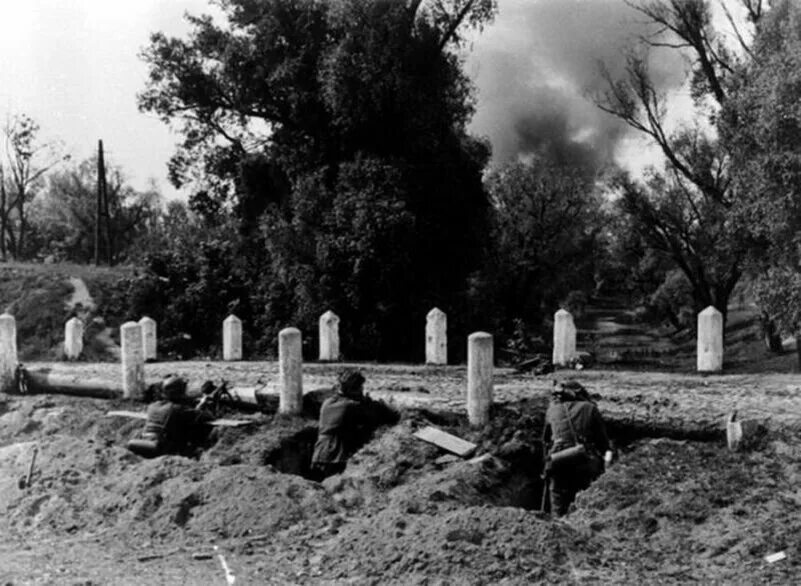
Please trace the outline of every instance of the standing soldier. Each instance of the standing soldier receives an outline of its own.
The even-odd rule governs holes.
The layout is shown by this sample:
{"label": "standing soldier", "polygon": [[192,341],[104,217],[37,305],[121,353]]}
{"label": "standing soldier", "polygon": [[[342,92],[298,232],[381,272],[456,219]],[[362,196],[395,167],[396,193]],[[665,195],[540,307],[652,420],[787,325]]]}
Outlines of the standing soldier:
{"label": "standing soldier", "polygon": [[603,418],[584,387],[576,381],[565,381],[553,392],[551,401],[547,410],[543,441],[547,454],[544,477],[549,484],[546,488],[550,493],[551,512],[559,516],[566,514],[577,493],[587,488],[604,470],[604,463],[610,463],[612,456]]}

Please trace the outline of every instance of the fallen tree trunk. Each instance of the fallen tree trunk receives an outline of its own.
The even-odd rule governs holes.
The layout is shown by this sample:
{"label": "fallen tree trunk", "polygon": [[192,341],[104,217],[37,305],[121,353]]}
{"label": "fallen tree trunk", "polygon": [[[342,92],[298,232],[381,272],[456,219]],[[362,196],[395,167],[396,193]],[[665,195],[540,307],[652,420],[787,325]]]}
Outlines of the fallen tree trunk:
{"label": "fallen tree trunk", "polygon": [[79,378],[73,375],[67,375],[54,373],[48,369],[35,371],[22,368],[19,375],[20,381],[18,387],[20,393],[43,394],[62,394],[76,396],[106,399],[114,399],[123,398],[122,384],[116,385],[110,384],[108,380]]}
{"label": "fallen tree trunk", "polygon": [[[123,390],[121,381],[111,381],[107,379],[94,379],[54,372],[50,369],[31,370],[20,366],[17,371],[16,392],[20,394],[60,394],[72,396],[106,399],[123,399]],[[230,398],[224,401],[223,406],[244,411],[259,411],[265,413],[275,413],[279,407],[279,395],[275,392],[268,392],[264,387],[232,387],[229,392]],[[303,401],[304,412],[314,417],[318,415],[322,403],[333,391],[327,387],[312,390],[304,394]],[[194,405],[202,396],[200,384],[193,384],[187,390],[185,403]],[[158,382],[149,383],[143,402],[148,402],[155,399]]]}

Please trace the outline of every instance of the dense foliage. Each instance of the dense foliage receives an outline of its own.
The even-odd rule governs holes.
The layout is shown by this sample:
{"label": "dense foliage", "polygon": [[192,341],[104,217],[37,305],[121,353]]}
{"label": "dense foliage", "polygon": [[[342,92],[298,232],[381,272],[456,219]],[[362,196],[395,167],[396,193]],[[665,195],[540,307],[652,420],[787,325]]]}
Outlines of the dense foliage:
{"label": "dense foliage", "polygon": [[[596,99],[600,107],[651,139],[663,154],[666,162],[663,170],[652,170],[644,183],[624,178],[619,183],[625,210],[648,249],[682,272],[692,291],[693,309],[696,313],[713,304],[726,317],[730,298],[743,273],[748,243],[736,229],[735,206],[737,195],[732,188],[732,167],[728,143],[720,139],[716,131],[720,110],[726,106],[737,69],[747,63],[751,55],[746,31],[736,24],[728,8],[722,6],[733,31],[721,32],[721,20],[713,18],[713,3],[708,0],[649,0],[630,4],[652,27],[652,33],[643,37],[628,55],[624,77],[615,79],[604,69],[609,89]],[[679,51],[689,64],[687,79],[696,110],[693,120],[672,131],[668,118],[668,95],[659,87],[657,74],[652,71],[652,57],[666,51]],[[758,23],[763,14],[763,0],[741,0],[740,4],[750,23]]]}
{"label": "dense foliage", "polygon": [[[45,184],[28,205],[28,216],[27,257],[84,263],[90,263],[94,257],[95,230],[97,211],[97,161],[93,158],[74,164],[66,164],[50,173]],[[144,191],[137,191],[126,182],[122,170],[112,164],[106,170],[112,262],[122,262],[135,259],[142,239],[157,227],[161,213],[161,197],[155,188]]]}
{"label": "dense foliage", "polygon": [[801,158],[801,105],[798,98],[801,93],[801,9],[796,2],[782,1],[775,4],[760,24],[752,52],[753,58],[747,67],[740,68],[735,90],[721,117],[721,132],[732,152],[735,187],[738,193],[738,215],[740,232],[748,237],[751,267],[757,295],[769,316],[776,320],[784,331],[797,335],[801,330],[798,300],[801,296]]}
{"label": "dense foliage", "polygon": [[190,205],[216,223],[231,210],[242,236],[231,256],[243,258],[249,268],[248,290],[259,310],[249,318],[267,334],[291,324],[313,333],[319,315],[329,308],[341,316],[346,337],[343,344],[353,356],[384,358],[419,357],[423,347],[418,325],[434,305],[451,314],[454,332],[466,332],[469,276],[481,266],[486,252],[489,205],[480,177],[490,151],[464,130],[473,110],[472,90],[456,52],[465,31],[491,19],[495,4],[488,0],[458,0],[408,3],[343,0],[336,2],[227,0],[219,3],[227,18],[223,25],[207,17],[192,18],[193,32],[186,41],[155,34],[143,56],[151,68],[148,86],[140,97],[140,107],[178,125],[185,139],[170,166],[175,184],[188,185],[196,192]]}
{"label": "dense foliage", "polygon": [[[767,324],[799,332],[801,202],[797,201],[801,116],[796,97],[801,87],[801,15],[791,2],[777,3],[765,18],[760,0],[743,0],[757,36],[753,42],[739,35],[737,51],[722,40],[708,0],[653,0],[631,5],[656,28],[628,58],[624,78],[612,79],[597,104],[652,139],[665,156],[666,165],[638,179],[613,171],[602,177],[539,152],[526,160],[490,168],[490,145],[466,132],[474,110],[475,92],[462,67],[466,39],[494,17],[495,0],[271,0],[217,0],[222,18],[189,16],[191,31],[185,39],[154,34],[142,54],[150,74],[139,100],[141,110],[158,115],[183,137],[169,167],[172,183],[191,193],[188,203],[163,204],[153,190],[138,192],[126,185],[120,169],[109,168],[108,181],[116,258],[140,267],[120,284],[114,314],[157,319],[163,351],[181,356],[218,350],[220,322],[231,312],[242,318],[250,354],[273,353],[278,331],[290,325],[302,329],[308,356],[315,356],[318,317],[328,309],[340,315],[343,352],[348,359],[421,360],[425,314],[435,306],[447,313],[451,341],[483,329],[496,334],[497,345],[523,354],[548,337],[550,316],[560,306],[580,310],[591,294],[625,294],[648,309],[642,315],[669,322],[678,329],[694,325],[696,312],[712,304],[724,313],[743,272],[749,270]],[[0,180],[0,242],[14,254],[87,262],[92,256],[96,187],[95,160],[52,170],[39,154],[38,126],[23,117],[21,125],[7,128],[32,181],[19,185],[7,162]],[[687,80],[698,110],[692,123],[669,132],[666,99],[650,72],[648,51],[681,50],[690,64]],[[450,360],[463,359],[465,344],[452,343]]]}
{"label": "dense foliage", "polygon": [[526,163],[512,163],[487,173],[486,184],[493,206],[491,239],[493,243],[493,250],[483,274],[498,322],[493,329],[509,336],[522,324],[530,331],[536,331],[543,320],[564,302],[572,291],[594,292],[596,280],[606,267],[604,234],[607,222],[601,206],[602,200],[591,178],[584,176],[575,169],[555,164],[542,157],[537,157]]}

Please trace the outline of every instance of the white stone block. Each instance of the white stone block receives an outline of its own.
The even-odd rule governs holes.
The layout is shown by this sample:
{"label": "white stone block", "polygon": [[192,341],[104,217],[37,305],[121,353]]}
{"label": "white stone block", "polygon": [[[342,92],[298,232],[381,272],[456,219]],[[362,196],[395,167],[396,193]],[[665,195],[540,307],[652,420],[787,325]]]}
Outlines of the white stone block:
{"label": "white stone block", "polygon": [[301,333],[298,329],[289,327],[279,331],[279,412],[286,414],[299,414],[302,410],[302,346]]}
{"label": "white stone block", "polygon": [[339,330],[340,318],[330,310],[324,313],[319,319],[319,361],[337,361],[340,357]]}
{"label": "white stone block", "polygon": [[156,321],[149,317],[145,316],[139,320],[139,324],[142,328],[143,348],[144,357],[145,361],[151,360],[155,360],[157,356],[157,326]]}
{"label": "white stone block", "polygon": [[77,360],[81,355],[83,348],[83,343],[84,325],[82,320],[77,317],[73,317],[65,323],[65,330],[64,353],[67,360]]}
{"label": "white stone block", "polygon": [[426,363],[434,365],[443,365],[447,364],[447,315],[438,308],[434,308],[427,314],[426,329]]}
{"label": "white stone block", "polygon": [[494,361],[493,338],[489,333],[481,332],[475,332],[468,337],[467,396],[467,408],[469,424],[476,426],[483,426],[489,422],[493,390],[493,367]]}
{"label": "white stone block", "polygon": [[555,313],[554,318],[553,348],[552,363],[555,365],[564,366],[570,364],[577,358],[576,345],[576,329],[572,315],[564,309],[560,309]]}
{"label": "white stone block", "polygon": [[122,325],[120,329],[123,394],[125,398],[139,399],[143,395],[145,388],[144,354],[142,328],[137,322],[130,321]]}
{"label": "white stone block", "polygon": [[7,313],[3,313],[0,317],[0,390],[5,391],[9,391],[14,389],[16,368],[18,363],[17,348],[16,325],[15,318]]}
{"label": "white stone block", "polygon": [[713,306],[709,306],[697,315],[697,372],[720,372],[723,368],[723,321],[721,312]]}
{"label": "white stone block", "polygon": [[242,360],[242,321],[234,315],[230,315],[223,321],[223,360],[228,361],[235,361]]}

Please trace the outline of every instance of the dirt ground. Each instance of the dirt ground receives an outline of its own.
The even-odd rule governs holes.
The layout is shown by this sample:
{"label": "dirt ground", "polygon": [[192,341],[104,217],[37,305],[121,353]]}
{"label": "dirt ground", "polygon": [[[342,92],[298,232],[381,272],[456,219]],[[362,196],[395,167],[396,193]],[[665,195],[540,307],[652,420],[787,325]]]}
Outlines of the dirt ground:
{"label": "dirt ground", "polygon": [[[238,415],[255,421],[245,429],[224,429],[218,442],[197,460],[170,455],[146,461],[124,449],[125,442],[140,430],[141,421],[104,416],[109,409],[145,409],[136,403],[55,395],[0,395],[0,584],[322,584],[735,583],[797,583],[801,577],[801,377],[778,374],[703,375],[599,370],[563,371],[542,378],[497,368],[492,422],[485,430],[470,429],[464,413],[465,368],[364,365],[367,394],[398,409],[400,421],[379,427],[342,474],[318,483],[302,477],[317,430],[314,408],[296,418],[261,412]],[[539,434],[553,378],[577,378],[595,392],[621,457],[591,488],[580,494],[573,512],[557,520],[539,512]],[[278,370],[274,362],[205,363],[151,363],[145,367],[150,380],[174,371],[196,382],[225,379],[235,386],[261,385],[273,391]],[[413,431],[430,424],[479,444],[470,459],[444,458],[445,452],[412,437]],[[742,419],[758,419],[761,431],[744,452],[728,452],[722,430],[723,418],[734,408]],[[98,378],[118,385],[119,364],[28,364],[31,369],[48,367],[77,379]],[[305,391],[330,387],[339,365],[304,365]],[[35,448],[36,460],[31,486],[23,486]],[[784,551],[787,558],[770,564],[764,556]]]}

